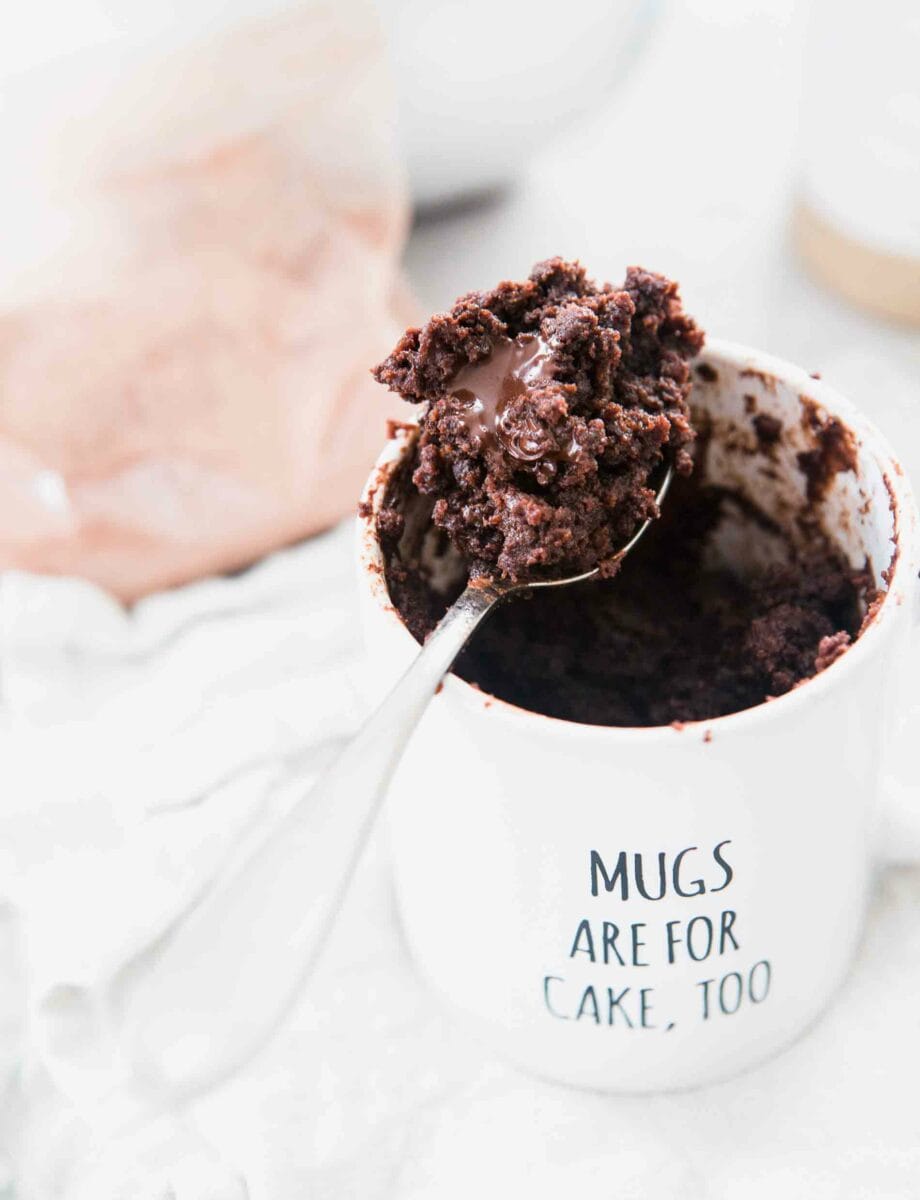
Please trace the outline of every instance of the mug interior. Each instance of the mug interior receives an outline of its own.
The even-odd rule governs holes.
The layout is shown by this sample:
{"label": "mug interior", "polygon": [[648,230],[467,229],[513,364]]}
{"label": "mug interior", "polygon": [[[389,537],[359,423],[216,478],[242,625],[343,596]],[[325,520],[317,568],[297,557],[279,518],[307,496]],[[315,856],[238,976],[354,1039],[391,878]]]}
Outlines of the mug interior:
{"label": "mug interior", "polygon": [[706,483],[721,486],[750,502],[775,524],[782,537],[750,536],[739,509],[728,509],[714,539],[714,551],[741,571],[764,567],[790,543],[801,545],[817,534],[825,535],[856,569],[866,567],[874,587],[885,591],[897,545],[896,510],[893,482],[873,448],[879,439],[868,436],[856,413],[841,411],[841,401],[816,379],[785,376],[706,350],[695,363],[691,405],[703,442],[703,467]]}
{"label": "mug interior", "polygon": [[[727,508],[709,552],[742,573],[788,558],[790,544],[804,547],[817,536],[826,537],[857,571],[865,569],[871,588],[879,589],[856,644],[821,674],[839,671],[888,604],[886,594],[896,577],[912,569],[904,562],[896,573],[900,550],[899,539],[911,531],[897,527],[914,515],[903,473],[878,433],[851,405],[821,381],[788,364],[751,351],[711,340],[695,362],[691,405],[700,437],[699,468],[705,473],[705,482],[727,489],[742,501]],[[382,557],[373,519],[396,488],[403,491],[406,528],[399,550],[404,560],[421,562],[433,590],[450,594],[463,582],[463,567],[441,533],[430,525],[430,502],[405,486],[413,434],[408,431],[388,447],[369,483],[364,506],[367,513],[365,556],[379,600],[402,622],[386,590]],[[745,501],[769,519],[754,539]],[[483,694],[458,678],[450,681],[480,698]],[[713,720],[730,720],[754,709],[744,709]],[[523,713],[512,704],[499,700],[500,707]],[[803,681],[807,687],[822,675]]]}

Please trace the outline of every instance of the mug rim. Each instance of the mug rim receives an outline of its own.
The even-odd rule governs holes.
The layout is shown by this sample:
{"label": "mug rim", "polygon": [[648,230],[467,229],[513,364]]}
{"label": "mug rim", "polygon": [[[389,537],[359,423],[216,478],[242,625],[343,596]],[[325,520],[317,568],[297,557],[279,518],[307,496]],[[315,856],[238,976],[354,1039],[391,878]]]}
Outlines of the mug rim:
{"label": "mug rim", "polygon": [[[519,724],[550,723],[552,732],[588,739],[659,741],[703,730],[706,737],[742,730],[773,717],[792,713],[798,706],[844,684],[846,678],[891,633],[894,610],[910,602],[920,556],[917,532],[920,521],[908,477],[885,437],[859,409],[832,386],[785,360],[732,341],[710,338],[692,363],[705,361],[760,373],[805,393],[829,413],[842,418],[859,439],[861,452],[870,454],[881,471],[891,497],[896,540],[888,588],[871,621],[847,651],[818,674],[802,681],[784,694],[742,710],[717,717],[653,726],[599,725],[575,722],[526,709],[486,692],[450,672],[442,682],[445,691],[486,718]],[[391,475],[413,442],[417,426],[409,421],[386,442],[363,490],[358,519],[361,586],[370,589],[372,601],[386,619],[412,646],[418,646],[388,594],[382,550],[376,532],[376,521]]]}

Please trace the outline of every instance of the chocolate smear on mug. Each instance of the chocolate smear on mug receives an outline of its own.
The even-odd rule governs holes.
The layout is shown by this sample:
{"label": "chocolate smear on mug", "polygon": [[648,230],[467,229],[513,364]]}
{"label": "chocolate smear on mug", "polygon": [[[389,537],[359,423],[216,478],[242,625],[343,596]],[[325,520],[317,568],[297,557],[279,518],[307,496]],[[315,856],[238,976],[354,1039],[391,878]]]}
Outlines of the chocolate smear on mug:
{"label": "chocolate smear on mug", "polygon": [[806,493],[809,501],[816,502],[824,499],[837,473],[857,470],[857,444],[854,434],[838,418],[829,416],[819,404],[808,396],[801,396],[802,426],[814,443],[814,448],[798,453],[797,460],[799,467],[806,480]]}

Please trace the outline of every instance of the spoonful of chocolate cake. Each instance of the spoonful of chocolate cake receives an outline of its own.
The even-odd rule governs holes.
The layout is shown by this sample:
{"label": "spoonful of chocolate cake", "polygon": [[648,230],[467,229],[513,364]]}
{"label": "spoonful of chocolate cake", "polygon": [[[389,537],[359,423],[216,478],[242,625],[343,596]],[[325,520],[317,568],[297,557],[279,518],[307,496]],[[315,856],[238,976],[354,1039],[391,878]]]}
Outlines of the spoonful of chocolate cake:
{"label": "spoonful of chocolate cake", "polygon": [[[427,699],[478,625],[496,605],[514,594],[611,577],[658,513],[673,474],[691,471],[690,360],[702,347],[704,335],[684,312],[675,282],[639,268],[629,268],[622,288],[594,285],[580,264],[556,258],[538,264],[524,282],[503,282],[491,291],[470,293],[421,328],[408,330],[389,357],[374,370],[375,378],[422,408],[411,474],[412,487],[433,501],[431,521],[446,533],[467,566],[467,586],[442,617],[399,687],[408,695],[415,676]],[[406,519],[399,497],[388,498],[378,516],[378,533],[384,547],[399,543]]]}
{"label": "spoonful of chocolate cake", "polygon": [[[616,571],[626,544],[643,522],[657,515],[656,493],[668,464],[682,474],[690,471],[689,360],[702,347],[703,335],[682,309],[676,284],[659,275],[631,267],[621,288],[594,285],[580,265],[555,258],[537,265],[525,282],[503,282],[491,291],[471,293],[419,329],[410,329],[374,375],[410,402],[423,405],[412,483],[434,502],[432,520],[445,531],[468,565],[470,579],[519,584],[539,579],[559,582],[596,570],[605,577]],[[383,534],[398,534],[399,513],[385,513]]]}

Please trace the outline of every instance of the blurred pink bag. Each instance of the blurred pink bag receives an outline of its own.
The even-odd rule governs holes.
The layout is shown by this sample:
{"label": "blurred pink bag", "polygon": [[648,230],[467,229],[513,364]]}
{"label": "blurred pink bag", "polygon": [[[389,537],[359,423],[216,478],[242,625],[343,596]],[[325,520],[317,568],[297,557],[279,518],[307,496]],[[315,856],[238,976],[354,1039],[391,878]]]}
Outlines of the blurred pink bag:
{"label": "blurred pink bag", "polygon": [[22,129],[11,160],[19,184],[5,233],[12,236],[0,285],[0,566],[89,577],[125,600],[214,571],[238,568],[274,548],[328,526],[349,511],[399,402],[386,398],[367,371],[392,345],[408,316],[397,267],[408,211],[391,138],[391,107],[379,31],[366,4],[329,0],[166,47],[148,42],[134,52],[89,51],[18,80],[13,109]]}

